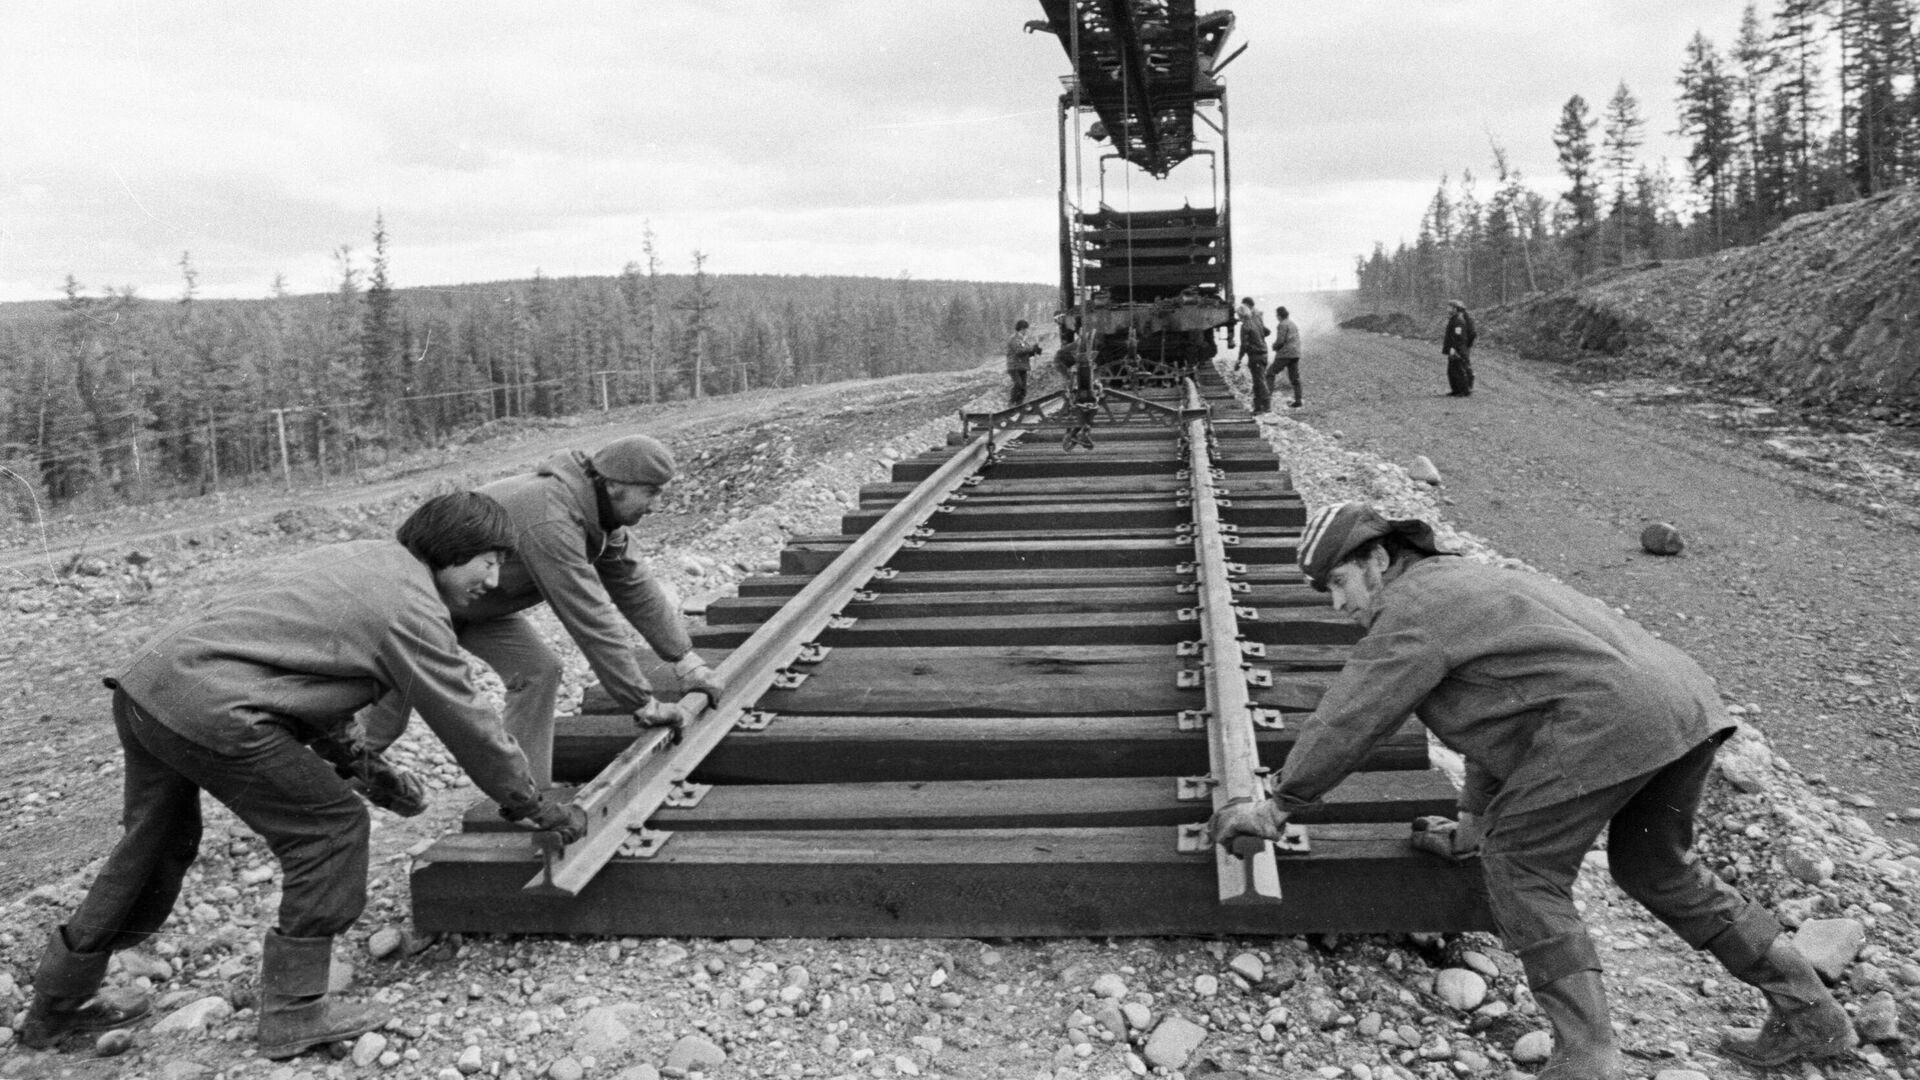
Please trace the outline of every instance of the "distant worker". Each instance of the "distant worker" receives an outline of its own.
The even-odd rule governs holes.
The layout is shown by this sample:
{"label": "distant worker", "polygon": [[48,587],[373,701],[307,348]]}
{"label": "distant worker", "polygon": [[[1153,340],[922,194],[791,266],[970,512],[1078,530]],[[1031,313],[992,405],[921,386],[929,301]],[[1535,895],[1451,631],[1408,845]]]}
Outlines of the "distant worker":
{"label": "distant worker", "polygon": [[370,826],[363,800],[408,816],[425,809],[425,784],[354,740],[348,727],[355,709],[382,692],[395,693],[420,714],[482,791],[501,805],[503,816],[576,840],[587,828],[583,811],[540,798],[522,755],[473,684],[450,620],[493,586],[513,532],[505,511],[492,499],[469,491],[430,499],[404,520],[395,540],[363,540],[327,546],[294,557],[259,580],[228,589],[200,611],[174,622],[146,643],[109,687],[125,765],[123,835],[68,922],[52,930],[34,978],[34,996],[17,1038],[35,1049],[137,1021],[151,1010],[144,998],[99,994],[111,953],[146,942],[165,923],[198,852],[202,829],[200,792],[211,794],[265,840],[282,867],[282,889],[276,924],[266,935],[261,959],[258,1039],[262,1055],[275,1061],[377,1028],[389,1019],[382,1009],[330,1000],[328,989],[333,939],[356,921],[366,905]]}
{"label": "distant worker", "polygon": [[1270,411],[1270,389],[1267,373],[1269,359],[1268,330],[1253,297],[1243,297],[1240,302],[1240,359],[1247,364],[1252,386],[1252,411],[1257,415]]}
{"label": "distant worker", "polygon": [[1020,405],[1025,397],[1031,360],[1041,352],[1042,348],[1028,332],[1029,324],[1025,319],[1017,321],[1005,347],[1006,370],[1011,380],[1008,401],[1008,408]]}
{"label": "distant worker", "polygon": [[1301,337],[1298,326],[1290,320],[1288,309],[1284,305],[1276,308],[1276,323],[1274,330],[1273,361],[1268,375],[1269,399],[1280,374],[1284,369],[1290,383],[1293,395],[1290,407],[1299,408],[1303,405],[1299,365],[1301,354]]}
{"label": "distant worker", "polygon": [[1475,382],[1470,360],[1470,353],[1476,338],[1474,321],[1463,303],[1458,300],[1450,300],[1451,313],[1443,333],[1442,349],[1448,363],[1449,396],[1462,397],[1471,396]]}
{"label": "distant worker", "polygon": [[1075,368],[1078,361],[1076,316],[1072,323],[1064,311],[1054,316],[1059,344],[1052,358],[1052,364],[1059,376],[1061,387],[1065,389],[1073,389]]}
{"label": "distant worker", "polygon": [[1209,833],[1218,844],[1246,835],[1276,840],[1290,815],[1334,789],[1410,712],[1468,763],[1457,819],[1416,822],[1415,847],[1450,858],[1478,854],[1496,924],[1553,1028],[1554,1051],[1540,1076],[1618,1080],[1622,1069],[1596,949],[1575,905],[1571,888],[1595,839],[1608,830],[1608,869],[1617,884],[1694,948],[1710,952],[1733,977],[1763,990],[1770,1012],[1758,1038],[1723,1041],[1722,1051],[1756,1067],[1844,1055],[1857,1041],[1849,1018],[1771,913],[1713,874],[1693,851],[1696,814],[1718,747],[1735,730],[1712,680],[1685,654],[1592,598],[1537,574],[1478,564],[1440,550],[1431,526],[1417,520],[1388,520],[1362,502],[1317,511],[1304,528],[1297,557],[1304,577],[1365,631],[1305,725],[1268,800],[1233,804],[1214,814]]}
{"label": "distant worker", "polygon": [[[672,664],[684,692],[702,692],[717,703],[723,690],[711,668],[695,653],[682,616],[641,555],[631,529],[648,514],[677,469],[670,449],[652,436],[634,435],[617,439],[590,453],[562,450],[533,471],[497,480],[479,489],[506,508],[513,534],[512,552],[501,566],[498,587],[454,618],[460,645],[493,668],[505,685],[504,723],[525,752],[535,780],[544,789],[552,784],[555,709],[564,667],[524,613],[544,601],[566,630],[613,701],[643,727],[678,727],[684,720],[676,701],[658,699],[626,629],[630,626],[662,660]],[[377,749],[390,745],[404,723],[391,698],[363,716],[367,741]]]}

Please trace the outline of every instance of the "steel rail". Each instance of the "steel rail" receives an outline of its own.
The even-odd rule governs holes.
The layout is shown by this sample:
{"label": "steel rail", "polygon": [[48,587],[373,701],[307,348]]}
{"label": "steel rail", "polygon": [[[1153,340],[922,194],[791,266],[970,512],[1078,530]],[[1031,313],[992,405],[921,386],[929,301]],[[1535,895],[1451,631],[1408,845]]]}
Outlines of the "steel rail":
{"label": "steel rail", "polygon": [[[1216,812],[1236,803],[1256,801],[1268,797],[1261,773],[1246,666],[1226,555],[1226,531],[1222,527],[1210,453],[1208,423],[1203,417],[1190,420],[1186,427],[1194,525],[1193,535],[1207,711],[1211,799]],[[1278,903],[1282,897],[1273,843],[1243,836],[1232,848],[1214,846],[1221,904]],[[1189,408],[1199,408],[1199,390],[1190,378],[1186,383]]]}
{"label": "steel rail", "polygon": [[997,428],[986,431],[933,472],[717,666],[716,674],[726,689],[720,702],[711,704],[703,693],[686,694],[677,704],[691,719],[677,739],[666,729],[646,730],[576,795],[575,801],[588,815],[587,835],[564,848],[554,843],[552,833],[537,834],[546,865],[523,889],[540,894],[577,896],[609,861],[637,842],[642,850],[662,842],[667,834],[642,832],[645,822],[676,794],[691,773],[794,662],[805,662],[804,651],[923,521],[991,457]]}

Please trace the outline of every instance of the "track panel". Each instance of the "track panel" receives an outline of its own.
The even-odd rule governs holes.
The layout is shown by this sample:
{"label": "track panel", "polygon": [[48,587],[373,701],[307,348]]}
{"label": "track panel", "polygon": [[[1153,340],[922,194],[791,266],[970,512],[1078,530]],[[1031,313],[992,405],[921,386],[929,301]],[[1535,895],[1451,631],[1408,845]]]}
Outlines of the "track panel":
{"label": "track panel", "polygon": [[[1454,787],[1429,764],[1425,731],[1409,719],[1330,798],[1295,817],[1309,828],[1311,852],[1278,859],[1279,903],[1222,903],[1214,852],[1179,850],[1179,827],[1204,822],[1214,803],[1187,779],[1210,770],[1189,458],[1181,429],[1134,405],[1129,423],[1096,425],[1094,451],[1063,452],[1054,426],[1002,441],[983,469],[904,540],[788,670],[796,679],[753,700],[752,725],[724,736],[684,775],[708,789],[694,805],[662,807],[644,825],[672,835],[650,858],[615,856],[571,898],[523,891],[543,860],[532,840],[481,805],[419,860],[412,880],[416,922],[424,930],[629,934],[827,936],[1072,935],[1469,929],[1490,926],[1477,868],[1416,854],[1406,840],[1412,817],[1452,811]],[[1255,726],[1249,760],[1279,770],[1359,632],[1302,583],[1293,561],[1305,511],[1281,464],[1210,372],[1202,372],[1211,401],[1212,521],[1220,522]],[[971,439],[956,436],[948,447],[896,463],[890,481],[865,487],[838,534],[791,538],[777,574],[751,579],[709,608],[695,646],[721,664],[870,529],[894,527],[884,516]],[[635,740],[634,728],[591,688],[579,717],[560,717],[554,772],[563,783],[592,785]],[[1179,407],[1173,392],[1144,395]]]}

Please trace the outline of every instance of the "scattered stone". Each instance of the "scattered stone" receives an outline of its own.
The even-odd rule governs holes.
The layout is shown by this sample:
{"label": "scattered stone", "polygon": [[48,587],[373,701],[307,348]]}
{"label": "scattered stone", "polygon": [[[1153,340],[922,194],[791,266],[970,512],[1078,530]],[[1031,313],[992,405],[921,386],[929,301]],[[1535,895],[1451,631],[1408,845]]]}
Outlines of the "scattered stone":
{"label": "scattered stone", "polygon": [[1464,950],[1461,954],[1461,962],[1468,968],[1476,972],[1486,979],[1490,981],[1498,977],[1499,969],[1492,959],[1483,953],[1472,950]]}
{"label": "scattered stone", "polygon": [[1129,1028],[1134,1031],[1146,1030],[1150,1025],[1152,1018],[1151,1010],[1144,1004],[1137,1002],[1127,1002],[1120,1007]]}
{"label": "scattered stone", "polygon": [[1182,1069],[1190,1057],[1206,1038],[1206,1029],[1198,1024],[1176,1015],[1169,1015],[1154,1029],[1142,1051],[1143,1058],[1150,1066],[1172,1070]]}
{"label": "scattered stone", "polygon": [[719,1046],[701,1036],[687,1035],[676,1041],[666,1057],[665,1067],[687,1070],[692,1068],[711,1069],[725,1063],[727,1055]]}
{"label": "scattered stone", "polygon": [[1122,977],[1113,973],[1107,973],[1097,977],[1092,986],[1092,990],[1095,995],[1106,998],[1118,999],[1125,996],[1127,992],[1126,983]]}
{"label": "scattered stone", "polygon": [[464,1076],[472,1076],[484,1071],[485,1063],[482,1050],[479,1045],[469,1045],[464,1047],[455,1064],[456,1071]]}
{"label": "scattered stone", "polygon": [[1438,487],[1442,482],[1441,475],[1431,460],[1424,455],[1416,455],[1407,469],[1408,476],[1413,481]]}
{"label": "scattered stone", "polygon": [[1788,850],[1781,855],[1782,864],[1789,875],[1807,884],[1816,885],[1832,877],[1835,867],[1833,860],[1823,855],[1796,847]]}
{"label": "scattered stone", "polygon": [[755,946],[754,938],[735,938],[728,940],[727,945],[728,949],[737,954],[744,954],[752,952]]}
{"label": "scattered stone", "polygon": [[1641,533],[1640,542],[1643,549],[1649,553],[1664,556],[1679,555],[1685,547],[1685,543],[1679,532],[1673,525],[1662,522],[1648,525]]}
{"label": "scattered stone", "polygon": [[573,1055],[608,1060],[626,1046],[633,1036],[632,1030],[624,1021],[622,1015],[625,1009],[618,1007],[598,1006],[588,1010],[577,1025],[578,1035],[572,1045]]}
{"label": "scattered stone", "polygon": [[1535,1030],[1522,1035],[1515,1041],[1510,1055],[1517,1064],[1535,1064],[1546,1061],[1552,1051],[1552,1037],[1549,1031]]}
{"label": "scattered stone", "polygon": [[1479,973],[1463,968],[1447,968],[1438,973],[1435,984],[1435,992],[1448,1007],[1463,1013],[1472,1011],[1484,1001],[1487,993],[1487,982]]}
{"label": "scattered stone", "polygon": [[406,945],[406,934],[397,927],[384,927],[371,934],[366,945],[371,959],[384,960],[393,957],[402,952]]}
{"label": "scattered stone", "polygon": [[216,995],[200,998],[178,1008],[157,1022],[153,1028],[154,1033],[199,1034],[232,1016],[234,1007],[225,999]]}
{"label": "scattered stone", "polygon": [[130,1030],[122,1028],[102,1032],[95,1041],[95,1055],[101,1057],[113,1057],[125,1053],[135,1045],[134,1033]]}
{"label": "scattered stone", "polygon": [[1263,980],[1265,973],[1265,966],[1260,957],[1250,952],[1241,952],[1233,957],[1229,964],[1230,969],[1251,984],[1257,985]]}
{"label": "scattered stone", "polygon": [[579,1061],[570,1056],[565,1056],[552,1063],[546,1071],[546,1076],[553,1080],[583,1080],[585,1070]]}
{"label": "scattered stone", "polygon": [[651,1064],[642,1063],[625,1068],[615,1074],[613,1080],[661,1080],[662,1073]]}
{"label": "scattered stone", "polygon": [[160,1080],[202,1080],[213,1075],[215,1070],[210,1066],[196,1062],[175,1060],[168,1062],[161,1067],[159,1074]]}
{"label": "scattered stone", "polygon": [[1889,1043],[1898,1042],[1902,1039],[1896,1002],[1891,992],[1881,990],[1863,1003],[1855,1020],[1856,1030],[1863,1041],[1869,1043]]}
{"label": "scattered stone", "polygon": [[1712,1080],[1707,1074],[1692,1069],[1663,1069],[1655,1074],[1653,1080]]}
{"label": "scattered stone", "polygon": [[1193,990],[1200,997],[1211,997],[1216,995],[1219,989],[1217,976],[1202,973],[1193,979]]}
{"label": "scattered stone", "polygon": [[902,1075],[915,1076],[920,1075],[921,1070],[912,1058],[902,1055],[896,1055],[893,1060],[894,1069]]}
{"label": "scattered stone", "polygon": [[388,1044],[387,1037],[377,1031],[363,1033],[354,1043],[350,1056],[356,1066],[363,1069],[368,1068],[375,1064],[386,1049]]}
{"label": "scattered stone", "polygon": [[113,954],[113,961],[129,979],[147,978],[157,983],[172,978],[174,968],[166,959],[149,954],[143,949],[133,949]]}
{"label": "scattered stone", "polygon": [[1837,981],[1865,944],[1865,927],[1855,919],[1811,919],[1804,921],[1794,935],[1794,944],[1809,960],[1824,980],[1830,983]]}

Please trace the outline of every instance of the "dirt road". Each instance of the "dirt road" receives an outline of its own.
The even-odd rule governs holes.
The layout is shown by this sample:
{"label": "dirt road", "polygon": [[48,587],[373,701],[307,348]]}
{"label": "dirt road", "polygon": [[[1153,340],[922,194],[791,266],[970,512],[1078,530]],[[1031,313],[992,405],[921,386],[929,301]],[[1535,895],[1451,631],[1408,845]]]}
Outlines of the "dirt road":
{"label": "dirt road", "polygon": [[[1883,515],[1822,497],[1811,478],[1760,454],[1758,442],[1709,423],[1682,406],[1645,404],[1619,384],[1592,384],[1566,367],[1520,360],[1493,347],[1476,350],[1477,389],[1470,399],[1449,398],[1437,344],[1363,333],[1340,332],[1306,342],[1306,407],[1288,413],[1361,449],[1403,464],[1422,454],[1438,466],[1452,522],[1500,549],[1619,607],[1698,658],[1723,688],[1806,774],[1824,774],[1835,797],[1875,800],[1870,817],[1920,805],[1920,658],[1920,566],[1915,533]],[[1684,555],[1667,559],[1643,553],[1637,541],[1643,525],[1671,521],[1688,542]],[[1912,823],[1888,831],[1915,839]]]}

